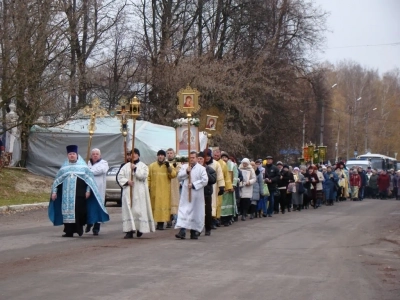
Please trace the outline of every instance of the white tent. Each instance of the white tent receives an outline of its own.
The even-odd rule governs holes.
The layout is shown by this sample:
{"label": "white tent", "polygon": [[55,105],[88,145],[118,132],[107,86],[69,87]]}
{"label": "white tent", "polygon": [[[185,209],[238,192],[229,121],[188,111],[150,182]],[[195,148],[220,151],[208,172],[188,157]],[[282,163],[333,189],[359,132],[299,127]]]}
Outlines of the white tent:
{"label": "white tent", "polygon": [[[66,158],[66,146],[72,144],[78,145],[78,151],[82,158],[86,159],[89,138],[88,129],[89,119],[76,119],[56,127],[46,128],[37,126],[33,126],[30,133],[27,166],[28,170],[33,173],[49,176],[54,176]],[[148,165],[156,160],[156,154],[158,150],[171,148],[175,149],[176,145],[176,130],[172,127],[155,124],[145,121],[137,121],[135,133],[135,147],[139,149],[141,153],[141,160]],[[100,148],[102,158],[108,161],[109,166],[120,165],[123,161],[123,138],[120,130],[121,126],[120,121],[116,118],[107,117],[96,119],[96,129],[92,141],[91,148]],[[127,139],[127,147],[131,149],[131,144],[132,120],[129,120],[128,129],[130,133]],[[200,142],[202,149],[207,142],[202,137]]]}

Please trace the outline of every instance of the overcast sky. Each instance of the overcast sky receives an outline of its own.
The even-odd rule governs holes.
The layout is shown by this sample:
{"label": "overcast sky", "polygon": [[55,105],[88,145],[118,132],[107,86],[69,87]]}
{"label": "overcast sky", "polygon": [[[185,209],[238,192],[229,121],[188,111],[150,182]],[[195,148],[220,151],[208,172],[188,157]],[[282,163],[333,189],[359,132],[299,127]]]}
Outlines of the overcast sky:
{"label": "overcast sky", "polygon": [[[317,6],[319,6],[325,11],[331,12],[327,20],[327,24],[329,31],[326,35],[325,53],[320,53],[319,57],[322,61],[327,60],[334,64],[339,61],[345,59],[350,59],[360,63],[364,67],[378,69],[381,74],[397,67],[400,68],[400,0],[313,0]],[[396,44],[397,45],[381,45],[384,44]]]}

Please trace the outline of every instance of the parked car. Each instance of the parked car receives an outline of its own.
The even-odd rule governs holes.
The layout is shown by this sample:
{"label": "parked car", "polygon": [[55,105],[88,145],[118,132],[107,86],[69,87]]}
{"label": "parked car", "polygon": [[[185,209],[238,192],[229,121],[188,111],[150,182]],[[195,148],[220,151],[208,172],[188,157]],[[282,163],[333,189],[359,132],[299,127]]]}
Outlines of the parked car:
{"label": "parked car", "polygon": [[116,202],[118,206],[121,206],[121,189],[117,182],[116,181],[116,176],[118,171],[120,167],[119,165],[115,166],[111,166],[107,172],[106,175],[106,189],[105,200],[105,204],[107,204],[107,202]]}

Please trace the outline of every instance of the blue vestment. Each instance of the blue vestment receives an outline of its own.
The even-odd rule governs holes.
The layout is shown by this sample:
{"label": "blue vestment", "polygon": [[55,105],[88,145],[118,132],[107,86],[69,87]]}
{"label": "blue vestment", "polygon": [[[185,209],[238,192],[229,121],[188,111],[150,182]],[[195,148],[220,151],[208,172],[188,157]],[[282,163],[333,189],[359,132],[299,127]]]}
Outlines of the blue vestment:
{"label": "blue vestment", "polygon": [[[103,202],[94,179],[94,175],[90,170],[83,159],[79,156],[76,163],[70,163],[67,159],[58,172],[52,187],[52,193],[57,193],[57,197],[55,201],[50,200],[48,211],[49,218],[55,226],[63,225],[63,223],[75,223],[75,201],[77,178],[79,178],[85,182],[90,189],[90,197],[86,199],[87,213],[87,224],[92,224],[105,222],[109,221],[109,216]],[[56,188],[62,183],[62,190]]]}

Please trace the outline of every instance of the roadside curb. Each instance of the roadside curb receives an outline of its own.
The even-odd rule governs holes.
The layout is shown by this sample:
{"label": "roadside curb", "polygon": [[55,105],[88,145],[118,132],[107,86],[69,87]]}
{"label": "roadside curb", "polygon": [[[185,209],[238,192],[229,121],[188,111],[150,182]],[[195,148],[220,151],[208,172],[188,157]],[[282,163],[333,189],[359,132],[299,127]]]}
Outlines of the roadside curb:
{"label": "roadside curb", "polygon": [[39,203],[27,204],[17,205],[1,206],[0,209],[0,213],[13,212],[23,211],[26,210],[35,209],[44,208],[48,207],[49,203],[47,202],[43,202]]}

